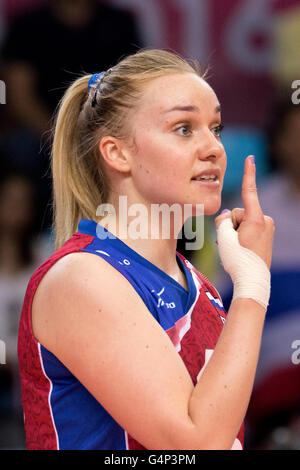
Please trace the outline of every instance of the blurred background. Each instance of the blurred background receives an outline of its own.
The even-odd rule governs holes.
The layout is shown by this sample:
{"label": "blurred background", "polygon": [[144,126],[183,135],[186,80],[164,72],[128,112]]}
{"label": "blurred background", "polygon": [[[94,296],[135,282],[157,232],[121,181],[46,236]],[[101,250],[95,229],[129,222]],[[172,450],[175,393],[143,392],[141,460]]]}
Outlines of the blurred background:
{"label": "blurred background", "polygon": [[[1,0],[0,6],[0,340],[5,343],[6,354],[0,356],[0,449],[25,449],[17,356],[18,323],[27,284],[32,273],[53,251],[53,235],[51,231],[51,176],[49,168],[50,133],[54,111],[68,84],[82,72],[93,73],[107,69],[123,56],[144,47],[168,48],[190,59],[198,59],[203,69],[209,67],[208,82],[213,86],[222,105],[222,118],[225,126],[222,139],[228,155],[228,168],[224,187],[222,208],[242,207],[240,192],[245,157],[250,154],[256,155],[259,196],[264,212],[274,218],[276,227],[272,268],[272,292],[262,340],[261,351],[254,388],[246,418],[245,447],[249,449],[300,449],[300,138],[300,0]],[[228,309],[232,293],[230,280],[221,268],[216,247],[213,217],[208,217],[205,223],[205,241],[202,250],[185,252],[182,240],[177,248],[216,285]]]}

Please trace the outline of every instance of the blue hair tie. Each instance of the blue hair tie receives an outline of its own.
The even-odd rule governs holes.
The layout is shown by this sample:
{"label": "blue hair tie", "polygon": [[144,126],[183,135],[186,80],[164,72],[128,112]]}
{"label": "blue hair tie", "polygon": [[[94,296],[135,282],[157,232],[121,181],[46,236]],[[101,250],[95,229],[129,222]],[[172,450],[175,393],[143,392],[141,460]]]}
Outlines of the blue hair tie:
{"label": "blue hair tie", "polygon": [[104,74],[106,72],[102,72],[100,73],[96,73],[91,76],[88,83],[88,89],[90,90],[93,85],[95,85]]}

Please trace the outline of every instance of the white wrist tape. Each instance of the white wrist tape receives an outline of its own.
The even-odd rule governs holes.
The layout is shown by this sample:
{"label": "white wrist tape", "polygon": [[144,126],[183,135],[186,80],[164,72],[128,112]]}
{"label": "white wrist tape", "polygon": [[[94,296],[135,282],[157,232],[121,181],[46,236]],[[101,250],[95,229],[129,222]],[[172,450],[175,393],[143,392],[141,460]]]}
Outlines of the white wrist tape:
{"label": "white wrist tape", "polygon": [[233,224],[231,218],[226,218],[220,225],[217,231],[219,254],[224,268],[231,277],[234,288],[232,301],[238,298],[249,298],[253,299],[262,305],[266,309],[268,305],[270,294],[270,272],[265,262],[255,253],[239,244],[238,236],[238,232],[233,228]]}

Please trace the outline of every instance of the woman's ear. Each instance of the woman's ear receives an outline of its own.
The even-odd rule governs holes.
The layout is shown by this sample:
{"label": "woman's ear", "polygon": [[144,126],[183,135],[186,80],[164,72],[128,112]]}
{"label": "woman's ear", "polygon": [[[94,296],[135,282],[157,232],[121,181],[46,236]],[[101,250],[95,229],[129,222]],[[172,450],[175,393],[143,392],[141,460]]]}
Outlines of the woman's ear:
{"label": "woman's ear", "polygon": [[99,146],[99,150],[106,164],[111,168],[118,171],[123,172],[128,172],[130,169],[130,156],[123,142],[119,139],[110,136],[106,136],[101,139]]}

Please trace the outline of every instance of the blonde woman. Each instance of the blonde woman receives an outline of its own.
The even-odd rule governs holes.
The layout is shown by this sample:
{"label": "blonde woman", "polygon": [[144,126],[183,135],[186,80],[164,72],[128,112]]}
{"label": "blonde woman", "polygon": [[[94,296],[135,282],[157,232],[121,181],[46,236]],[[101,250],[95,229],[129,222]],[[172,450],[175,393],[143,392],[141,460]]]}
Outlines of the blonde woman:
{"label": "blonde woman", "polygon": [[[216,218],[219,251],[224,267],[231,276],[236,290],[227,316],[219,295],[207,279],[176,251],[176,237],[151,236],[135,237],[123,231],[129,224],[119,206],[120,198],[125,196],[128,209],[137,203],[148,211],[156,204],[192,206],[194,216],[198,204],[203,205],[205,214],[215,214],[221,206],[221,193],[226,164],[226,156],[220,137],[222,127],[219,100],[197,67],[167,51],[147,50],[127,57],[107,72],[80,77],[66,91],[58,111],[53,142],[54,226],[56,237],[56,252],[39,267],[30,280],[23,307],[19,335],[19,356],[27,445],[31,449],[239,449],[243,446],[243,422],[252,389],[270,287],[270,268],[274,222],[261,212],[255,185],[255,164],[252,156],[246,159],[242,192],[245,208],[225,212]],[[98,208],[105,203],[114,208],[114,222],[108,230]]]}

